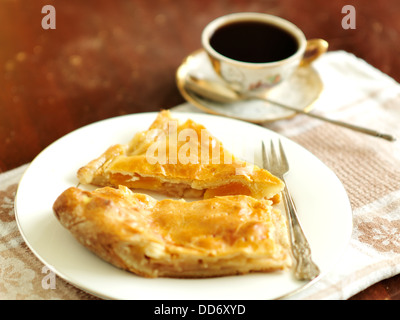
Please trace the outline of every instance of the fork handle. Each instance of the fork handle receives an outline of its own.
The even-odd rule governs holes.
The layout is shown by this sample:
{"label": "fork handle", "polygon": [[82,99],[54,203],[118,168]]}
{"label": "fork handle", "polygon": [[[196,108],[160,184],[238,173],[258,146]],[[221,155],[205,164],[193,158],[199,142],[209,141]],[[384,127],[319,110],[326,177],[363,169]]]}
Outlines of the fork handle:
{"label": "fork handle", "polygon": [[292,246],[292,253],[295,260],[295,265],[294,274],[297,280],[312,280],[320,274],[320,271],[318,267],[312,259],[311,254],[311,250],[297,217],[297,214],[295,206],[286,186],[284,187],[283,194],[284,202],[287,213],[289,225],[290,234]]}

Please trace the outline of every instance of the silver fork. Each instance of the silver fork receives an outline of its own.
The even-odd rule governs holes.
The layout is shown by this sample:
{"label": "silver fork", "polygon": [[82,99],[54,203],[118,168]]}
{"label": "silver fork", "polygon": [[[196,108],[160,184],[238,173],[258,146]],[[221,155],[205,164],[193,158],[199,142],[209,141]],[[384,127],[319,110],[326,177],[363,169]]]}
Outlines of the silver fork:
{"label": "silver fork", "polygon": [[297,216],[296,208],[287,187],[284,177],[289,171],[289,165],[281,142],[279,139],[279,153],[277,154],[273,141],[271,141],[268,157],[264,142],[262,142],[263,164],[264,168],[281,179],[285,183],[285,187],[282,193],[283,200],[287,214],[289,229],[289,234],[292,246],[292,252],[294,259],[294,275],[297,280],[312,280],[320,274],[320,271],[318,267],[313,261],[311,255],[311,250],[308,242],[305,236]]}

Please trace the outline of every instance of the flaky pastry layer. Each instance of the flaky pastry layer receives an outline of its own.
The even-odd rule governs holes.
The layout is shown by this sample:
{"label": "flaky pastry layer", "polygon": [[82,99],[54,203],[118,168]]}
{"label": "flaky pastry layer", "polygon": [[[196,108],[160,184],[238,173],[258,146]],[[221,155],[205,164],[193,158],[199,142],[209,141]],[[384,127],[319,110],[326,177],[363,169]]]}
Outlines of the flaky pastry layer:
{"label": "flaky pastry layer", "polygon": [[188,202],[181,200],[157,200],[145,194],[134,193],[126,187],[120,186],[119,190],[110,187],[100,188],[91,192],[72,187],[63,192],[54,203],[53,209],[56,216],[64,227],[68,229],[79,242],[103,259],[118,267],[145,277],[210,277],[270,271],[288,268],[291,263],[286,221],[279,211],[272,207],[272,202],[267,200],[259,200],[243,195],[216,197],[210,199]]}
{"label": "flaky pastry layer", "polygon": [[262,169],[257,166],[238,159],[225,149],[220,141],[214,137],[201,125],[189,119],[182,124],[172,117],[169,111],[165,110],[160,112],[148,130],[137,133],[129,144],[118,144],[110,147],[101,155],[77,171],[79,180],[83,184],[92,184],[100,187],[109,186],[117,187],[123,185],[133,189],[141,189],[157,191],[175,197],[199,197],[210,198],[215,196],[234,195],[247,195],[260,199],[279,199],[279,195],[284,186],[283,182],[266,170]]}

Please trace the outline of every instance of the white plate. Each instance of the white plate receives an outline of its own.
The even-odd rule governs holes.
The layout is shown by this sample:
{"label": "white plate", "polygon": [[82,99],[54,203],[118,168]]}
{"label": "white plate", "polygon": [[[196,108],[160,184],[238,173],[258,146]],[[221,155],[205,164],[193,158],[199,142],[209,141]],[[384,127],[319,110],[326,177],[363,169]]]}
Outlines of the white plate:
{"label": "white plate", "polygon": [[[349,201],[343,186],[334,173],[308,151],[288,139],[281,137],[291,166],[291,172],[287,181],[299,211],[299,217],[311,246],[313,256],[322,271],[321,276],[311,282],[301,282],[294,280],[289,272],[281,272],[203,279],[171,279],[167,278],[147,279],[119,269],[103,261],[78,243],[67,230],[62,227],[52,212],[52,206],[56,198],[67,188],[79,184],[75,174],[79,168],[103,152],[110,145],[117,143],[127,143],[138,130],[146,130],[156,117],[156,113],[142,113],[114,118],[95,123],[74,131],[50,145],[34,159],[23,176],[18,188],[15,202],[16,218],[21,233],[28,246],[41,261],[48,266],[59,276],[77,287],[102,298],[119,299],[274,299],[289,295],[317,281],[337,263],[350,238],[352,227],[352,213]],[[175,113],[176,117],[183,119],[190,118],[206,126],[210,132],[222,141],[227,149],[248,161],[261,165],[261,140],[267,141],[278,134],[259,126],[241,121],[217,116],[192,113]]]}

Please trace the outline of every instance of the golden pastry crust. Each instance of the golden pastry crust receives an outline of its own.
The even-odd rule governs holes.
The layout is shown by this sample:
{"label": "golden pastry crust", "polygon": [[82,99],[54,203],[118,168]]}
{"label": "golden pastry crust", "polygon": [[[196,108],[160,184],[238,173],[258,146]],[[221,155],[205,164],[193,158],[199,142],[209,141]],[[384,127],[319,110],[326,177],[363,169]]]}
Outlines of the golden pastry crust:
{"label": "golden pastry crust", "polygon": [[279,211],[273,208],[270,200],[259,200],[243,195],[216,197],[211,199],[188,202],[181,200],[157,200],[145,194],[134,193],[128,188],[121,186],[118,190],[110,187],[100,188],[91,192],[72,187],[63,192],[57,199],[53,206],[54,213],[64,227],[68,229],[79,242],[103,259],[118,267],[145,277],[210,277],[278,270],[288,268],[291,263],[286,221]]}
{"label": "golden pastry crust", "polygon": [[133,189],[143,189],[161,192],[174,197],[199,197],[210,198],[216,196],[246,194],[259,199],[277,199],[277,195],[282,191],[284,185],[282,181],[267,171],[237,158],[225,149],[220,141],[214,137],[201,125],[191,120],[181,123],[172,118],[169,111],[165,110],[160,112],[148,130],[136,134],[128,145],[119,144],[112,146],[96,159],[92,161],[78,171],[79,181],[83,184],[92,184],[100,187],[109,186],[117,187],[123,185]]}

